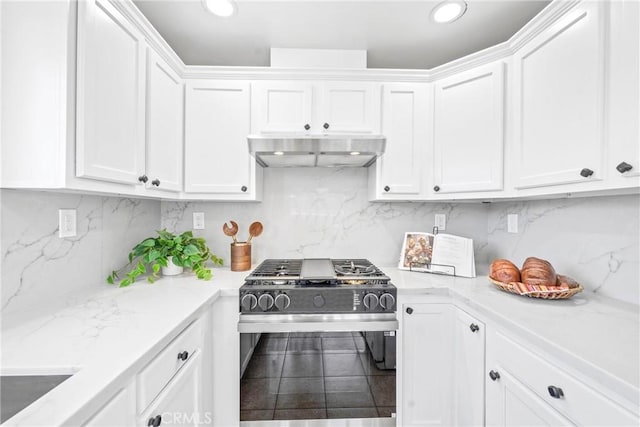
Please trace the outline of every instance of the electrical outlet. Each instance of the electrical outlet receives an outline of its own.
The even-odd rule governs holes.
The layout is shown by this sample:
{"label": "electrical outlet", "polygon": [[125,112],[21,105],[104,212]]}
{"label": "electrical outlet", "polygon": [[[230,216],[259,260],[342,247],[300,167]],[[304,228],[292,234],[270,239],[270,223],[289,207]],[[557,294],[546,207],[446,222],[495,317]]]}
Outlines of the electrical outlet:
{"label": "electrical outlet", "polygon": [[72,237],[77,235],[77,228],[76,224],[77,220],[77,214],[75,209],[59,209],[59,238]]}
{"label": "electrical outlet", "polygon": [[196,230],[205,229],[205,227],[204,212],[193,212],[193,229]]}
{"label": "electrical outlet", "polygon": [[436,214],[435,217],[434,225],[438,228],[439,231],[443,231],[446,230],[446,215],[444,214]]}
{"label": "electrical outlet", "polygon": [[507,218],[507,229],[508,233],[518,233],[518,215],[516,214],[509,214]]}

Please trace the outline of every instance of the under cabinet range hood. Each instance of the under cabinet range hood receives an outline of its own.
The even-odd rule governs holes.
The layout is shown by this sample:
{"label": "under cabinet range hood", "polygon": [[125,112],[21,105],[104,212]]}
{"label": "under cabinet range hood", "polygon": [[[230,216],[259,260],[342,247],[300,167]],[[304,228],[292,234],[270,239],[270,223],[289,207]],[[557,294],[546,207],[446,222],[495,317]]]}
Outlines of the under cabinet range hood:
{"label": "under cabinet range hood", "polygon": [[366,167],[375,162],[376,158],[384,153],[386,142],[386,137],[379,135],[248,135],[249,153],[255,157],[259,164],[266,167]]}

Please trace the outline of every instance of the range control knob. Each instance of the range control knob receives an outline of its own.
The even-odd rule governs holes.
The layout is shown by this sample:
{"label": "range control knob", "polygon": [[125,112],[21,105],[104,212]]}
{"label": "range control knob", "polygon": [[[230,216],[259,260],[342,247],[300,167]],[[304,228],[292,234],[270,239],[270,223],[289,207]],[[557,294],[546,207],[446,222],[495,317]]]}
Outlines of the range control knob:
{"label": "range control knob", "polygon": [[242,308],[246,311],[251,311],[256,308],[257,302],[257,298],[252,294],[247,294],[242,297],[241,302]]}
{"label": "range control knob", "polygon": [[313,297],[313,305],[318,308],[324,306],[325,302],[325,300],[323,296],[319,294]]}
{"label": "range control knob", "polygon": [[395,303],[395,299],[392,294],[387,293],[383,293],[380,297],[379,302],[382,308],[386,310],[392,310]]}
{"label": "range control knob", "polygon": [[274,304],[274,298],[269,294],[266,293],[259,296],[258,301],[258,306],[263,310],[261,311],[266,311],[272,308]]}
{"label": "range control knob", "polygon": [[369,293],[364,296],[363,301],[364,305],[367,310],[374,310],[378,305],[379,299],[378,301],[378,296],[372,293]]}
{"label": "range control knob", "polygon": [[285,294],[280,294],[275,297],[275,301],[274,303],[276,307],[279,311],[283,311],[289,307],[291,301],[289,296]]}

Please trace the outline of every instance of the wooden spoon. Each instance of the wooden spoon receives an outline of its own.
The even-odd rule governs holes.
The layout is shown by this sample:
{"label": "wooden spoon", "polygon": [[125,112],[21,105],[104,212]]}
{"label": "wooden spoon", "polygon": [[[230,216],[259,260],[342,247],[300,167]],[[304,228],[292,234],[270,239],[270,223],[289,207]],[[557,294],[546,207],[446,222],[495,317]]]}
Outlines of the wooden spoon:
{"label": "wooden spoon", "polygon": [[226,222],[223,225],[223,231],[225,235],[232,237],[234,243],[237,243],[237,239],[236,237],[238,230],[239,230],[238,225],[235,221],[230,220],[231,227],[229,227]]}
{"label": "wooden spoon", "polygon": [[249,230],[249,234],[250,234],[248,239],[247,242],[248,244],[252,239],[253,237],[257,237],[258,236],[262,233],[263,229],[263,225],[259,222],[254,222],[250,225]]}

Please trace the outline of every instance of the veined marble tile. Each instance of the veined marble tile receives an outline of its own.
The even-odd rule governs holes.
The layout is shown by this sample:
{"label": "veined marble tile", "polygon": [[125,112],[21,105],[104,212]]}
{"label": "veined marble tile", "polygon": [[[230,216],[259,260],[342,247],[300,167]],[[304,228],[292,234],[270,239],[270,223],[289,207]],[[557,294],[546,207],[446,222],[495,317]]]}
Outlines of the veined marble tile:
{"label": "veined marble tile", "polygon": [[[530,255],[549,260],[559,273],[571,276],[583,285],[588,291],[636,304],[640,304],[640,195],[626,196],[598,197],[512,203],[493,203],[489,209],[488,222],[488,253],[491,258],[507,258],[519,265]],[[507,218],[509,214],[518,214],[519,234],[507,233]]]}

